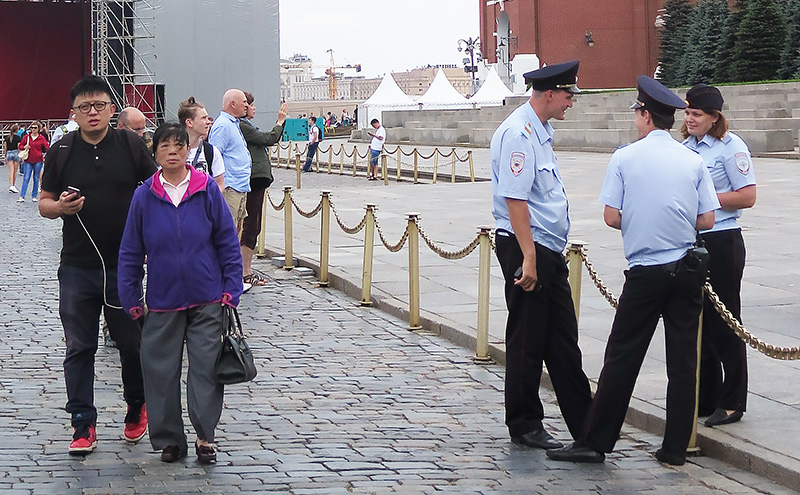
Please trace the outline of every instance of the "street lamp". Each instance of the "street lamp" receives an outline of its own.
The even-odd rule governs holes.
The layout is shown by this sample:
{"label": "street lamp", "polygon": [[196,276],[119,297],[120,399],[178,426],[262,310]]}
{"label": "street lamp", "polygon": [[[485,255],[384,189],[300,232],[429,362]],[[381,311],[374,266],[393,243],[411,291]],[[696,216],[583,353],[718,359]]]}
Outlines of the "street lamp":
{"label": "street lamp", "polygon": [[[477,67],[475,64],[476,55],[479,62],[481,57],[480,52],[475,51],[480,49],[480,39],[470,37],[467,39],[458,39],[458,52],[465,51],[469,56],[469,66],[465,65],[465,72],[470,73],[471,75],[472,89],[472,95],[474,95],[476,91],[476,77]],[[462,48],[462,43],[465,45]]]}

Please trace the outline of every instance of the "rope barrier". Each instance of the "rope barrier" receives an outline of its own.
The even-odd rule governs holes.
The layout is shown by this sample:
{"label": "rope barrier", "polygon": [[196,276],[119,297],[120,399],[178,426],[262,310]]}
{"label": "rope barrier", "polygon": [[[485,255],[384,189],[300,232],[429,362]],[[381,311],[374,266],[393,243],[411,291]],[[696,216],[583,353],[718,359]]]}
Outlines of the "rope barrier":
{"label": "rope barrier", "polygon": [[345,225],[341,220],[332,200],[331,199],[330,204],[331,210],[333,211],[335,220],[341,229],[346,233],[351,234],[355,234],[359,232],[363,229],[366,224],[367,220],[367,215],[365,214],[357,226],[352,228]]}
{"label": "rope barrier", "polygon": [[408,229],[407,225],[401,237],[399,242],[393,245],[388,243],[382,230],[379,222],[377,216],[374,219],[376,228],[378,232],[381,241],[386,248],[392,253],[400,251],[405,244],[409,234]]}
{"label": "rope barrier", "polygon": [[618,308],[618,301],[610,290],[605,285],[599,277],[592,264],[588,258],[585,247],[581,247],[579,252],[585,266],[593,282],[600,292],[615,310]]}
{"label": "rope barrier", "polygon": [[291,202],[300,215],[306,218],[312,218],[318,214],[321,210],[323,205],[322,198],[314,209],[308,212],[302,210],[293,197],[291,197]]}
{"label": "rope barrier", "polygon": [[280,204],[276,205],[273,201],[270,195],[269,190],[270,189],[266,189],[266,195],[272,207],[277,211],[279,211],[283,209],[285,205],[285,196],[282,200]]}
{"label": "rope barrier", "polygon": [[460,250],[452,252],[445,250],[438,246],[436,246],[419,224],[418,219],[415,219],[420,236],[433,252],[446,259],[460,259],[467,256],[478,247],[480,240],[478,236],[474,239],[465,247]]}

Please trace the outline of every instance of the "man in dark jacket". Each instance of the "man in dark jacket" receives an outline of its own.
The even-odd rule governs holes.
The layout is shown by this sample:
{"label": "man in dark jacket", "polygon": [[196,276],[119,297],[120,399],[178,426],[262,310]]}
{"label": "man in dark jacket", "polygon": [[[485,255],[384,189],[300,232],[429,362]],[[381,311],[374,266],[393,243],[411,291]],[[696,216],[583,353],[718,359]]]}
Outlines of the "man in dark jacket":
{"label": "man in dark jacket", "polygon": [[243,223],[240,245],[243,262],[243,283],[255,286],[264,286],[268,280],[262,275],[253,271],[251,266],[252,258],[261,227],[263,203],[266,189],[273,181],[269,156],[266,148],[279,142],[283,132],[283,128],[288,112],[288,107],[287,103],[281,103],[276,124],[270,132],[262,132],[249,121],[255,116],[254,96],[249,92],[245,92],[247,104],[247,115],[239,120],[240,129],[245,139],[252,161],[252,168],[250,180],[251,191],[247,194],[246,205],[247,215]]}

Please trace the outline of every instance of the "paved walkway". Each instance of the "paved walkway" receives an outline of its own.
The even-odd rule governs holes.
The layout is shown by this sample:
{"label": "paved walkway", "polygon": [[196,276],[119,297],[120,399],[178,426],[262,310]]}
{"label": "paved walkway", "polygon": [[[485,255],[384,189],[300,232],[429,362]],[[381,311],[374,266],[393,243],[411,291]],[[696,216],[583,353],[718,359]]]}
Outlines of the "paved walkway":
{"label": "paved walkway", "polygon": [[[752,333],[771,344],[788,347],[800,346],[799,316],[800,268],[797,243],[800,238],[800,205],[796,201],[798,161],[760,158],[754,160],[759,187],[757,206],[745,212],[741,222],[749,255],[742,290],[744,324]],[[475,236],[478,225],[491,225],[491,183],[457,184],[423,184],[370,182],[361,177],[309,173],[303,175],[303,187],[293,195],[303,209],[310,210],[318,203],[320,189],[333,190],[333,201],[344,223],[352,227],[363,217],[365,202],[378,204],[377,216],[390,244],[398,241],[406,223],[404,213],[420,212],[421,225],[436,242],[449,251],[465,247]],[[800,486],[800,430],[796,427],[800,414],[800,393],[791,385],[800,379],[800,361],[776,361],[749,349],[750,387],[748,411],[741,423],[712,429],[699,427],[700,443],[705,452],[794,486]],[[590,258],[602,279],[617,296],[621,291],[625,264],[620,233],[605,226],[597,197],[605,176],[609,154],[559,152],[558,158],[570,202],[572,224],[571,239],[586,241]],[[429,327],[460,343],[475,337],[477,316],[477,253],[457,262],[440,258],[423,244],[420,249],[422,315]],[[603,354],[614,313],[584,271],[580,321],[581,342],[587,374],[595,380],[599,375]],[[666,382],[662,333],[657,332],[633,395],[636,413],[629,418],[640,426],[657,430],[664,416]],[[392,254],[382,247],[376,235],[373,296],[378,306],[402,316],[408,305],[408,251]],[[331,274],[338,275],[353,297],[360,297],[363,243],[363,234],[345,235],[332,219]],[[490,341],[502,360],[506,312],[502,291],[502,275],[492,255]],[[311,265],[319,263],[319,217],[309,220],[294,214],[294,253]],[[268,244],[273,252],[283,253],[283,214],[268,207]],[[283,185],[295,185],[294,171],[280,169],[270,190],[278,203]],[[488,177],[489,150],[475,149],[475,173]]]}
{"label": "paved walkway", "polygon": [[[0,492],[5,495],[26,494],[227,493],[358,494],[498,493],[661,494],[786,494],[794,492],[710,458],[698,458],[680,469],[662,465],[652,458],[659,437],[626,427],[616,453],[603,465],[572,465],[548,460],[542,451],[518,448],[508,441],[503,421],[501,366],[472,364],[471,352],[427,332],[410,333],[403,321],[373,308],[360,308],[338,290],[313,288],[313,281],[258,262],[274,281],[245,295],[240,308],[259,366],[259,376],[251,384],[228,387],[219,433],[219,462],[213,466],[199,466],[192,457],[175,464],[161,463],[146,441],[131,447],[121,439],[123,412],[117,352],[101,346],[98,352],[96,391],[99,414],[97,451],[84,459],[67,456],[69,426],[62,375],[63,337],[57,313],[56,255],[60,245],[59,222],[40,219],[33,203],[15,204],[15,194],[0,195],[3,267],[0,283],[0,437]],[[545,392],[548,428],[564,441],[568,437],[551,393]]]}

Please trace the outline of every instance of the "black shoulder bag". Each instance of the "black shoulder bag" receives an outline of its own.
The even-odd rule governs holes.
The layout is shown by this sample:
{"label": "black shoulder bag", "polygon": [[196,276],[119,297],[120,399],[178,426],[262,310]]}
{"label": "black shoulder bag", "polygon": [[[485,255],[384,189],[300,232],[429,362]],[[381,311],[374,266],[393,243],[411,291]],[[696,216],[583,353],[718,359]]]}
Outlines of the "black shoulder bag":
{"label": "black shoulder bag", "polygon": [[243,333],[239,316],[235,308],[225,305],[223,319],[222,348],[216,362],[216,373],[218,382],[224,384],[232,384],[241,383],[253,380],[257,376],[257,371],[252,353],[247,343]]}

